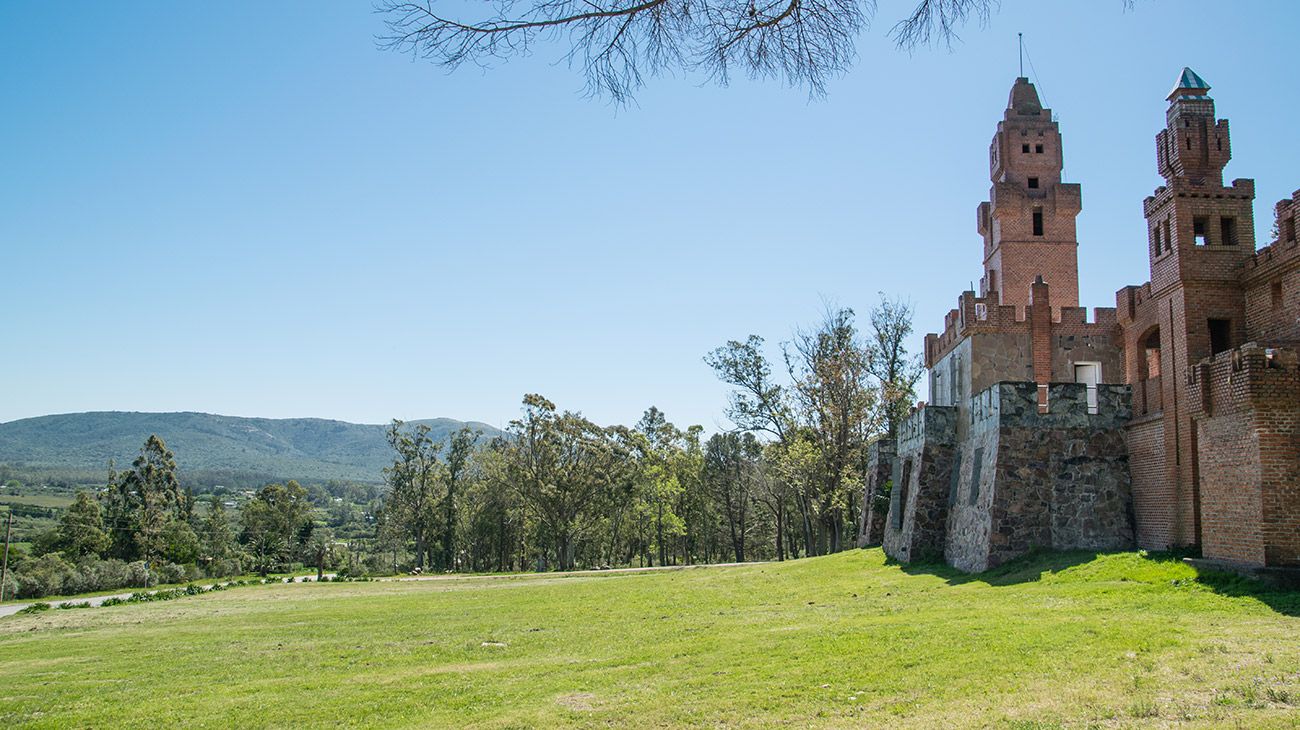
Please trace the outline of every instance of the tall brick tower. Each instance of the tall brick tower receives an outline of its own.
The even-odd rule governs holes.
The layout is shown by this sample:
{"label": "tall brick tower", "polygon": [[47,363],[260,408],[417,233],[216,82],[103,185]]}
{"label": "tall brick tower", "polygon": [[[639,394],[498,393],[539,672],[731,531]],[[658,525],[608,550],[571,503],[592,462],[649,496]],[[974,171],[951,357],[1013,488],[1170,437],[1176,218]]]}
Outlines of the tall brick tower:
{"label": "tall brick tower", "polygon": [[1061,135],[1049,109],[1043,108],[1034,85],[1021,76],[1013,84],[1007,108],[990,146],[991,199],[978,207],[978,230],[984,241],[984,269],[980,284],[982,298],[996,292],[998,303],[1022,309],[1030,303],[1030,287],[1039,276],[1051,287],[1052,310],[1078,306],[1078,279],[1076,217],[1081,209],[1081,186],[1061,182],[1063,159]]}
{"label": "tall brick tower", "polygon": [[1167,182],[1144,201],[1151,279],[1148,285],[1121,290],[1118,303],[1125,334],[1127,380],[1132,384],[1136,419],[1129,432],[1139,544],[1150,547],[1201,543],[1199,476],[1196,439],[1185,374],[1189,365],[1245,342],[1245,300],[1238,277],[1255,250],[1253,214],[1254,181],[1235,179],[1230,187],[1223,186],[1223,169],[1231,156],[1228,121],[1215,119],[1215,103],[1208,95],[1210,86],[1192,70],[1185,68],[1168,96],[1167,127],[1156,135],[1157,169]]}

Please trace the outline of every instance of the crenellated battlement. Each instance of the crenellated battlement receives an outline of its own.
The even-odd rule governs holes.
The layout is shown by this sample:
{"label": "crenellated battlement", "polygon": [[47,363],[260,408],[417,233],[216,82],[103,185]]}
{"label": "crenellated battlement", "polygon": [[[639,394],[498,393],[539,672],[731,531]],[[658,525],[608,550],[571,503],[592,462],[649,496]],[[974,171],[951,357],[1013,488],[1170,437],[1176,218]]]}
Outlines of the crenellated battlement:
{"label": "crenellated battlement", "polygon": [[1268,347],[1252,342],[1202,360],[1188,368],[1186,375],[1192,415],[1196,417],[1212,416],[1223,410],[1236,410],[1244,406],[1274,408],[1279,406],[1300,405],[1297,395],[1300,384],[1300,352],[1294,349]]}
{"label": "crenellated battlement", "polygon": [[1234,179],[1230,187],[1195,185],[1189,181],[1181,178],[1176,178],[1165,185],[1157,187],[1152,195],[1144,199],[1143,204],[1144,217],[1150,218],[1156,215],[1173,200],[1178,198],[1253,201],[1255,194],[1255,183],[1253,179]]}
{"label": "crenellated battlement", "polygon": [[[999,294],[995,289],[982,297],[969,290],[960,295],[957,307],[945,314],[943,332],[926,334],[924,359],[926,367],[932,367],[966,337],[980,333],[1000,333],[1029,335],[1032,329],[1030,310],[1012,305],[999,305]],[[1087,307],[1062,307],[1051,309],[1052,329],[1055,333],[1080,336],[1105,336],[1110,334],[1119,321],[1117,309],[1109,307],[1092,308],[1090,317]]]}

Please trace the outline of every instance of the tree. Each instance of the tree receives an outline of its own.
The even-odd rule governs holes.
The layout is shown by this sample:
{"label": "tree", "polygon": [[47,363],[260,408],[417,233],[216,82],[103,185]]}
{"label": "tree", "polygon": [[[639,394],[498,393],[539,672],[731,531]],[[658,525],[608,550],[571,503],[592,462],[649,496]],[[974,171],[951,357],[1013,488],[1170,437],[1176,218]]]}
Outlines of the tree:
{"label": "tree", "polygon": [[171,521],[182,520],[189,512],[186,495],[180,487],[174,455],[158,435],[150,435],[131,469],[119,474],[111,471],[105,500],[108,522],[114,526],[112,554],[125,560],[144,560],[151,563],[157,562],[166,548],[163,532]]}
{"label": "tree", "polygon": [[729,404],[726,411],[726,416],[742,430],[766,432],[784,443],[793,426],[793,414],[787,391],[780,385],[772,382],[771,367],[762,351],[765,339],[756,335],[750,335],[745,342],[731,341],[705,356],[705,362],[712,368],[720,379],[736,388],[729,395]]}
{"label": "tree", "polygon": [[801,503],[807,514],[816,512],[823,533],[816,544],[807,546],[809,554],[821,554],[824,542],[831,552],[838,552],[844,544],[843,534],[852,496],[857,489],[861,450],[874,430],[876,391],[871,387],[869,365],[873,357],[871,349],[858,335],[852,308],[827,310],[821,323],[814,330],[798,332],[784,353],[800,418],[802,436],[815,447],[818,457],[817,465],[820,479],[809,481]]}
{"label": "tree", "polygon": [[915,387],[924,371],[919,356],[909,355],[904,342],[913,330],[912,321],[913,309],[910,303],[887,297],[880,292],[880,303],[871,311],[872,347],[868,369],[878,382],[879,394],[877,400],[889,438],[897,438],[898,426],[907,415],[916,398]]}
{"label": "tree", "polygon": [[58,549],[70,556],[100,555],[110,548],[111,540],[106,531],[99,502],[86,491],[78,491],[74,503],[67,508],[60,520],[58,531]]}
{"label": "tree", "polygon": [[482,433],[467,427],[463,427],[451,435],[448,450],[446,467],[444,471],[446,484],[445,507],[445,521],[442,540],[443,546],[442,568],[447,569],[455,569],[456,562],[457,499],[468,473],[475,444]]}
{"label": "tree", "polygon": [[732,551],[736,562],[744,562],[746,558],[745,547],[751,520],[750,510],[754,500],[755,469],[762,449],[751,433],[723,433],[712,435],[705,445],[704,466],[704,483],[708,485],[710,492],[726,519]]}
{"label": "tree", "polygon": [[434,562],[435,542],[439,533],[439,505],[443,504],[443,473],[445,468],[439,457],[443,445],[430,437],[430,427],[426,424],[418,424],[412,429],[403,430],[403,421],[394,420],[387,433],[388,443],[396,454],[395,462],[384,470],[390,489],[382,504],[389,528],[413,542],[416,567],[421,569]]}
{"label": "tree", "polygon": [[512,485],[538,522],[543,537],[548,541],[558,569],[566,570],[574,568],[578,544],[603,514],[599,498],[611,485],[623,479],[630,462],[628,455],[611,437],[611,433],[573,412],[558,412],[554,404],[540,395],[530,394],[524,397],[524,416],[508,424],[509,442],[503,449],[503,470],[496,476]]}
{"label": "tree", "polygon": [[201,522],[200,533],[202,562],[211,565],[222,566],[223,562],[235,558],[235,541],[224,505],[220,497],[212,496],[209,503],[209,507]]}
{"label": "tree", "polygon": [[[875,0],[533,0],[521,3],[510,0],[492,0],[485,18],[459,19],[434,10],[432,1],[381,0],[377,9],[386,16],[387,34],[378,40],[381,48],[407,53],[454,70],[465,62],[481,66],[529,54],[539,41],[567,38],[566,61],[582,68],[589,93],[625,103],[650,74],[699,72],[725,86],[734,68],[754,79],[778,78],[791,85],[805,87],[813,97],[824,94],[827,80],[848,70],[855,55],[855,38],[874,18]],[[969,17],[986,19],[997,0],[920,0],[911,14],[894,26],[890,34],[899,47],[914,48],[934,41],[950,42]]]}
{"label": "tree", "polygon": [[306,490],[295,481],[291,480],[284,484],[268,484],[259,491],[254,498],[245,504],[240,515],[242,524],[241,541],[248,546],[258,571],[264,575],[269,572],[280,562],[290,560],[311,532],[311,509]]}

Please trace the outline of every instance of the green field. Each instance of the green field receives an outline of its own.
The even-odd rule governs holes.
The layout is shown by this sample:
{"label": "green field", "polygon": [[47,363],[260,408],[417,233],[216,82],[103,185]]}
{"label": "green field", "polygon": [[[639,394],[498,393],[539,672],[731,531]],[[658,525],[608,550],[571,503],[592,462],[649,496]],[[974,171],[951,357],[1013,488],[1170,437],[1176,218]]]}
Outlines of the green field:
{"label": "green field", "polygon": [[73,503],[75,497],[65,494],[43,494],[39,495],[19,494],[11,494],[0,492],[0,504],[17,504],[60,509],[65,508]]}
{"label": "green field", "polygon": [[1296,727],[1300,718],[1300,593],[1263,592],[1237,579],[1198,582],[1192,569],[1172,560],[1131,555],[1046,555],[976,579],[938,568],[900,568],[874,549],[787,563],[655,572],[434,579],[414,582],[257,586],[167,602],[0,618],[0,727],[136,726],[633,727],[696,725],[731,727],[1143,727],[1152,726]]}

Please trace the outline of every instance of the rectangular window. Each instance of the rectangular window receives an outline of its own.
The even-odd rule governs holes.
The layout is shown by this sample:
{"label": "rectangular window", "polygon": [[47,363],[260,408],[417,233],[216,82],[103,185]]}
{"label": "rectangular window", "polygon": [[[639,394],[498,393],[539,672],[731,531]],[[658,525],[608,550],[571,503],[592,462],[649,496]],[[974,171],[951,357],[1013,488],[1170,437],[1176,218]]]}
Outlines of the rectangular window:
{"label": "rectangular window", "polygon": [[1161,238],[1161,233],[1159,223],[1152,229],[1153,249],[1153,256],[1159,256],[1162,252],[1163,248]]}
{"label": "rectangular window", "polygon": [[1193,232],[1194,242],[1196,246],[1205,246],[1209,244],[1207,231],[1208,227],[1208,219],[1203,217],[1197,217],[1193,219]]}
{"label": "rectangular window", "polygon": [[1030,145],[1028,144],[1022,144],[1022,153],[1029,153],[1030,149]]}
{"label": "rectangular window", "polygon": [[1033,236],[1044,236],[1043,219],[1043,213],[1042,208],[1034,207],[1032,215]]}
{"label": "rectangular window", "polygon": [[1284,299],[1283,294],[1283,286],[1281,281],[1274,281],[1271,286],[1271,297],[1273,308],[1282,308]]}
{"label": "rectangular window", "polygon": [[1221,241],[1222,245],[1236,245],[1237,241],[1236,236],[1236,223],[1235,218],[1227,217],[1220,218],[1220,225]]}
{"label": "rectangular window", "polygon": [[1282,226],[1284,235],[1284,239],[1288,242],[1295,242],[1297,238],[1295,218],[1284,220]]}
{"label": "rectangular window", "polygon": [[1042,144],[1038,144],[1036,145],[1035,146],[1035,153],[1040,154],[1044,153],[1044,147]]}
{"label": "rectangular window", "polygon": [[1171,250],[1172,246],[1172,240],[1170,228],[1170,222],[1167,217],[1163,222],[1163,231],[1164,249],[1166,252]]}
{"label": "rectangular window", "polygon": [[974,505],[977,503],[980,492],[980,485],[984,448],[980,447],[975,449],[971,466],[971,479],[970,483],[968,505]]}
{"label": "rectangular window", "polygon": [[1033,189],[1037,189],[1039,186],[1039,178],[1035,177],[1028,177],[1028,188]]}
{"label": "rectangular window", "polygon": [[1231,329],[1230,320],[1222,319],[1209,319],[1208,324],[1212,354],[1217,354],[1231,349]]}

